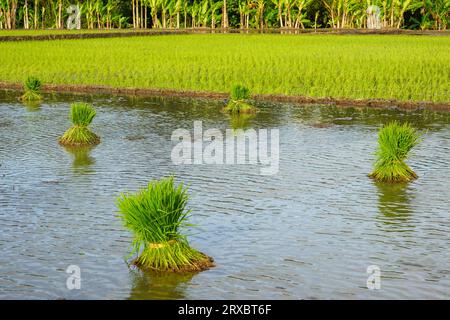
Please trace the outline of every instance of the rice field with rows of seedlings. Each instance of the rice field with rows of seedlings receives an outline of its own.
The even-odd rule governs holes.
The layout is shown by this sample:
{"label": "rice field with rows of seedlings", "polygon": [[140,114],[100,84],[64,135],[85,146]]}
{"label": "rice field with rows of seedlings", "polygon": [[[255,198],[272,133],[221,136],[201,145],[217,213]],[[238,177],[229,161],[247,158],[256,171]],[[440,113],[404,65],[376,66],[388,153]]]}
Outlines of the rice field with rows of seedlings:
{"label": "rice field with rows of seedlings", "polygon": [[393,99],[403,101],[417,101],[450,102],[450,37],[444,36],[378,35],[363,36],[359,35],[345,35],[213,34],[196,34],[192,35],[170,35],[146,37],[37,41],[6,42],[0,43],[0,82],[21,83],[29,76],[37,77],[45,84],[74,85],[101,85],[119,88],[124,87],[166,89],[213,92],[227,92],[235,83],[251,88],[252,94],[271,94],[297,96],[361,99]]}

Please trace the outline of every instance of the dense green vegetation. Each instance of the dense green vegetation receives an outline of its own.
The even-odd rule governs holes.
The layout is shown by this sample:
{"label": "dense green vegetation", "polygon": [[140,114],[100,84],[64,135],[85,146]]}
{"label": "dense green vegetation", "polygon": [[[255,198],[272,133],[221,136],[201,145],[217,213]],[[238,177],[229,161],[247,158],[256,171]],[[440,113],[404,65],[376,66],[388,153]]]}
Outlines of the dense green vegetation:
{"label": "dense green vegetation", "polygon": [[67,130],[59,140],[60,144],[68,146],[83,146],[94,145],[100,143],[100,138],[88,128],[96,114],[95,110],[90,104],[82,103],[75,103],[71,105],[71,111],[70,116],[73,126]]}
{"label": "dense green vegetation", "polygon": [[24,85],[24,94],[19,98],[23,101],[38,101],[42,98],[40,93],[41,85],[41,81],[35,77],[31,76],[25,80]]}
{"label": "dense green vegetation", "polygon": [[377,154],[378,158],[375,164],[375,169],[369,176],[378,181],[391,183],[396,182],[408,182],[417,178],[416,174],[405,162],[411,149],[419,143],[419,135],[409,123],[400,124],[395,121],[386,125],[380,129],[378,140],[378,147]]}
{"label": "dense green vegetation", "polygon": [[233,114],[255,113],[258,110],[247,102],[251,98],[250,91],[247,87],[240,85],[234,85],[232,88],[229,99],[224,111]]}
{"label": "dense green vegetation", "polygon": [[124,38],[74,40],[9,42],[0,43],[0,81],[22,83],[28,75],[35,75],[45,83],[64,84],[103,85],[117,87],[163,88],[220,92],[228,92],[232,84],[239,83],[251,89],[253,94],[278,94],[341,98],[382,98],[404,100],[450,102],[450,37],[413,36],[285,35],[263,35],[209,34],[205,35],[179,35]]}
{"label": "dense green vegetation", "polygon": [[135,194],[122,194],[117,201],[117,205],[120,211],[120,217],[123,221],[125,226],[132,232],[134,237],[131,255],[138,255],[134,262],[138,266],[159,271],[199,271],[212,266],[211,258],[190,247],[186,237],[180,234],[180,228],[186,225],[186,221],[191,211],[187,209],[188,195],[187,190],[182,183],[175,186],[173,177],[150,181],[147,187],[140,190]]}
{"label": "dense green vegetation", "polygon": [[0,0],[0,29],[16,29],[63,28],[69,14],[65,9],[71,4],[80,4],[83,28],[118,28],[130,26],[136,28],[166,28],[215,27],[254,28],[316,28],[320,27],[345,28],[362,28],[366,26],[367,20],[366,10],[371,5],[376,5],[381,9],[380,16],[383,28],[404,28],[441,30],[448,28],[450,17],[450,0],[85,0],[81,1],[75,0]]}

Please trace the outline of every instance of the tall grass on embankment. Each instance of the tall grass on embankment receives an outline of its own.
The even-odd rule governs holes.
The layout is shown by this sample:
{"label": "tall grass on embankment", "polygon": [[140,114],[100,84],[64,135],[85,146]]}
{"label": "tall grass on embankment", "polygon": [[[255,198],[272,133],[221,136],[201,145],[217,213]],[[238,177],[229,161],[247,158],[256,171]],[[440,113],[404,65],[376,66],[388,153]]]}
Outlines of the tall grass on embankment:
{"label": "tall grass on embankment", "polygon": [[134,264],[142,268],[160,271],[173,271],[177,272],[194,271],[200,271],[208,268],[213,265],[211,258],[198,251],[190,246],[185,236],[180,233],[180,228],[185,225],[190,212],[187,208],[188,195],[187,190],[182,183],[175,185],[173,176],[150,182],[147,187],[140,190],[134,194],[122,194],[117,200],[120,216],[125,225],[134,235],[131,255],[137,254]]}
{"label": "tall grass on embankment", "polygon": [[419,135],[413,127],[408,123],[399,124],[399,123],[395,121],[386,125],[380,129],[378,137],[378,142],[377,159],[374,170],[369,176],[374,179],[381,182],[396,183],[408,182],[417,178],[417,175],[405,162],[411,149],[419,143],[420,139]]}
{"label": "tall grass on embankment", "polygon": [[0,82],[20,83],[23,78],[30,74],[37,75],[44,83],[66,85],[103,85],[113,87],[155,88],[198,91],[227,92],[235,82],[252,89],[252,94],[262,94],[359,99],[393,99],[401,101],[411,101],[450,102],[450,36],[362,35],[346,35],[214,34],[199,35],[173,35],[146,37],[70,40],[6,42],[0,43]]}

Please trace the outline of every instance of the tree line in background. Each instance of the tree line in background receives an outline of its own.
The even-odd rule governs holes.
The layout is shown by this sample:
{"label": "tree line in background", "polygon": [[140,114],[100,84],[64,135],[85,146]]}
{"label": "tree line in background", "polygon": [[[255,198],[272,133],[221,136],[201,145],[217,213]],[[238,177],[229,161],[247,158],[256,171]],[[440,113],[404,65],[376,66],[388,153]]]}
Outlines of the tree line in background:
{"label": "tree line in background", "polygon": [[399,28],[446,30],[450,23],[450,0],[218,0],[86,0],[82,1],[70,0],[0,0],[0,29],[41,29],[48,28],[63,29],[69,14],[66,9],[74,3],[80,6],[83,28],[94,29],[103,29],[131,27],[136,28],[239,28],[243,29],[254,28],[258,29],[277,28],[365,28],[367,24],[367,9],[371,4],[379,7],[382,28]]}

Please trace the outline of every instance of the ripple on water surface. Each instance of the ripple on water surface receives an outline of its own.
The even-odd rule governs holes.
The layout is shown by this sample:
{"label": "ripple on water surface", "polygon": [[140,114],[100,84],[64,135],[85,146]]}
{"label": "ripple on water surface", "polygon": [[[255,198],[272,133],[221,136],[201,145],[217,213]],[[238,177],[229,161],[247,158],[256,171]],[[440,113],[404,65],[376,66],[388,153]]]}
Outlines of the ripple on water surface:
{"label": "ripple on water surface", "polygon": [[[72,96],[58,96],[36,108],[28,108],[15,102],[14,98],[2,93],[0,102],[0,298],[165,299],[217,299],[380,298],[450,298],[450,271],[448,249],[450,245],[449,194],[450,173],[448,169],[450,145],[449,119],[447,114],[425,111],[409,112],[312,106],[260,105],[261,111],[246,124],[254,128],[280,129],[279,173],[271,176],[259,175],[260,166],[238,165],[173,165],[171,161],[171,133],[178,128],[193,129],[194,121],[202,120],[204,129],[217,128],[223,132],[232,124],[227,116],[220,112],[220,103],[188,100],[152,98],[143,99]],[[191,221],[199,226],[188,231],[193,246],[215,258],[217,267],[199,274],[151,275],[128,269],[124,261],[132,239],[116,217],[115,198],[122,190],[134,191],[151,180],[172,173],[190,185],[193,214]],[[373,162],[378,127],[391,119],[408,120],[423,133],[423,141],[412,153],[409,162],[419,175],[419,180],[406,185],[380,185],[367,178]],[[74,150],[58,146],[57,139],[69,127],[68,114],[70,103],[75,100],[93,101],[98,113],[91,128],[102,137],[102,143],[94,148]],[[80,265],[82,275],[82,290],[67,291],[65,269],[72,264]],[[366,287],[368,265],[378,265],[382,272],[382,290],[369,291]]]}

